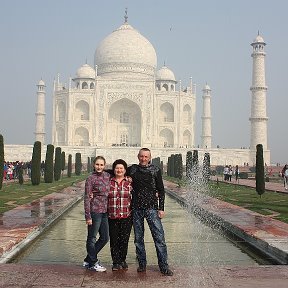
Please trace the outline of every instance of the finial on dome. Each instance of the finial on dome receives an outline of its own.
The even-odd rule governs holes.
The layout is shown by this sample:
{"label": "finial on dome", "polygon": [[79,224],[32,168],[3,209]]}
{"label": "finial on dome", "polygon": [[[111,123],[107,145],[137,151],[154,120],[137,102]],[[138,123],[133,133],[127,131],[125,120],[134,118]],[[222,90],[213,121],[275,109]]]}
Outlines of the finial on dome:
{"label": "finial on dome", "polygon": [[125,20],[124,23],[128,23],[128,18],[127,11],[128,13],[128,8],[125,8],[125,12],[124,19]]}

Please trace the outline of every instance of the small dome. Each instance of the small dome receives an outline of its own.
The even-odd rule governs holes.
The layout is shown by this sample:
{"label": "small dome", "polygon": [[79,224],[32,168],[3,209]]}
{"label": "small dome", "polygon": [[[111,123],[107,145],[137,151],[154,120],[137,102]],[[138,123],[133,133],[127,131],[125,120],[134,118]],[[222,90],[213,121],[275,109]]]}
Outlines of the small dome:
{"label": "small dome", "polygon": [[75,77],[80,78],[84,78],[95,79],[95,71],[92,67],[87,64],[85,64],[81,66],[77,71],[76,75],[78,75]]}
{"label": "small dome", "polygon": [[95,53],[95,63],[98,67],[98,75],[112,72],[117,73],[129,72],[136,73],[142,73],[154,75],[157,64],[157,58],[155,50],[152,44],[134,28],[126,22],[105,38],[98,46]]}
{"label": "small dome", "polygon": [[264,39],[259,35],[256,35],[258,36],[254,39],[254,43],[264,43]]}
{"label": "small dome", "polygon": [[172,81],[176,81],[174,74],[170,69],[165,66],[162,67],[162,68],[157,71],[156,76],[156,80]]}
{"label": "small dome", "polygon": [[38,84],[38,86],[45,86],[45,82],[41,79]]}
{"label": "small dome", "polygon": [[207,84],[206,84],[203,89],[204,90],[211,90],[210,86]]}

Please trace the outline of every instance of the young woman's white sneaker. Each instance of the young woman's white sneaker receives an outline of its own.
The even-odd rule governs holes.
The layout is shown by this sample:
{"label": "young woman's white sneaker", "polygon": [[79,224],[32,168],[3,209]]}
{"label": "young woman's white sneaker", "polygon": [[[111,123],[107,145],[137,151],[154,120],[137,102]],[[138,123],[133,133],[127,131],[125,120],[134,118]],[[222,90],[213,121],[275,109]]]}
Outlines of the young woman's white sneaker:
{"label": "young woman's white sneaker", "polygon": [[93,270],[99,272],[105,272],[106,270],[106,268],[105,267],[101,265],[99,261],[97,261],[94,266],[90,267],[89,270]]}

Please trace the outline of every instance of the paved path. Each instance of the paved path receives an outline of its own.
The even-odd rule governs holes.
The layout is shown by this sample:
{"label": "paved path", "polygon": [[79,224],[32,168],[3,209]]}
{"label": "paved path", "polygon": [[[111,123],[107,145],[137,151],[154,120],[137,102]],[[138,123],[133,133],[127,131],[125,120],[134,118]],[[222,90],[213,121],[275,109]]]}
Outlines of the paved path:
{"label": "paved path", "polygon": [[[221,287],[256,287],[261,284],[261,288],[270,287],[287,287],[288,279],[288,265],[254,266],[178,266],[173,267],[174,277],[166,277],[161,275],[156,266],[149,266],[146,273],[140,274],[136,272],[136,266],[130,265],[128,271],[98,273],[86,270],[76,265],[40,265],[18,264],[0,264],[0,287],[99,287],[103,288],[116,286],[121,287]],[[60,193],[54,193],[30,204],[20,206],[6,213],[0,217],[0,255],[5,258],[11,250],[21,249],[21,240],[32,238],[34,234],[38,234],[54,220],[67,208],[79,199],[84,191],[81,184],[75,187],[65,189]],[[266,241],[278,242],[285,248],[288,243],[288,225],[264,216],[260,216],[243,208],[220,201],[206,199],[201,204],[220,217],[224,217],[227,224],[233,224],[236,228],[254,239]],[[187,190],[169,182],[165,182],[166,188],[179,197],[185,197]],[[253,185],[252,181],[244,185]],[[276,186],[271,191],[277,191]]]}

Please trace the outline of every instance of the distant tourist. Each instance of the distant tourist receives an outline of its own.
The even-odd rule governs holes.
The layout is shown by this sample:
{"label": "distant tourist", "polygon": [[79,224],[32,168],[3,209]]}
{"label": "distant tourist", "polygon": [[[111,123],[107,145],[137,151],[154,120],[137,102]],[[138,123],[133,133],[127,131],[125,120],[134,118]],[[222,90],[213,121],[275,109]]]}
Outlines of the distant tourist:
{"label": "distant tourist", "polygon": [[228,181],[229,175],[229,167],[227,164],[224,168],[223,172],[224,180],[224,181]]}
{"label": "distant tourist", "polygon": [[[105,158],[101,156],[98,156],[93,160],[94,172],[86,179],[85,186],[84,203],[85,217],[88,230],[86,245],[87,255],[84,261],[83,266],[91,270],[99,272],[105,272],[106,268],[102,266],[98,258],[98,254],[107,243],[109,240],[109,232],[107,208],[108,200],[108,195],[110,188],[110,174],[104,171],[106,162]],[[99,232],[99,239],[95,238]]]}
{"label": "distant tourist", "polygon": [[288,164],[285,164],[285,165],[282,170],[282,175],[284,182],[284,187],[286,191],[288,188]]}

